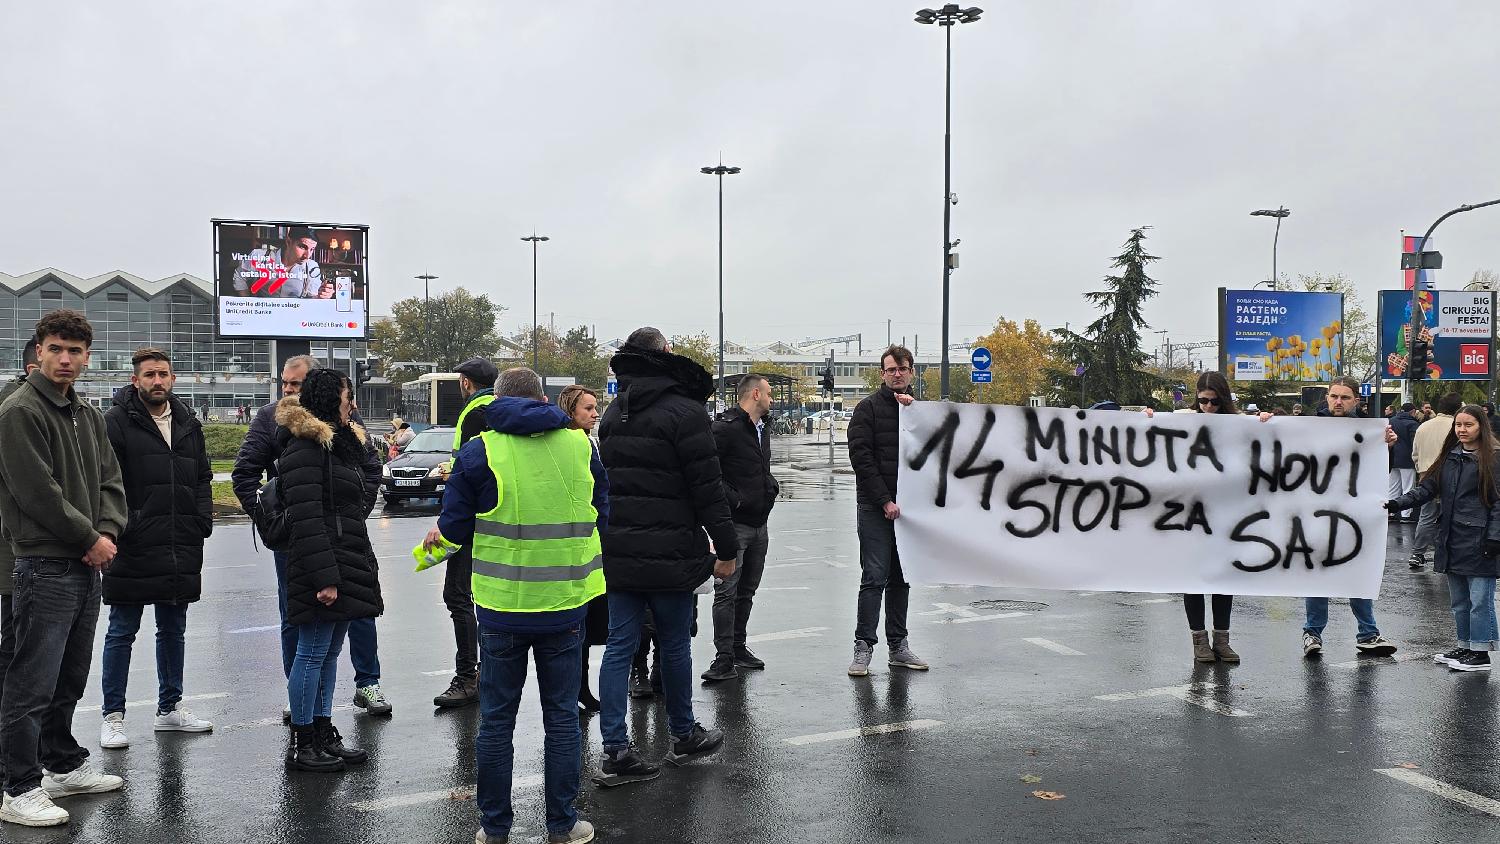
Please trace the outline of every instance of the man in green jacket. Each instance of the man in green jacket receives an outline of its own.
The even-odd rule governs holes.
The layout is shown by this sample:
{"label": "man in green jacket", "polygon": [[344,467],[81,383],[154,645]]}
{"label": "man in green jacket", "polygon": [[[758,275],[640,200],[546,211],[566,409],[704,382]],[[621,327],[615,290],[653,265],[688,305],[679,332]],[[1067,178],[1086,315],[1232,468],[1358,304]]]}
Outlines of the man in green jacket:
{"label": "man in green jacket", "polygon": [[[0,700],[3,700],[4,679],[15,652],[12,597],[15,557],[4,529],[4,524],[0,521]],[[37,345],[34,338],[27,341],[23,353],[23,372],[17,377],[5,382],[0,387],[0,405],[25,383],[28,375],[37,368]]]}
{"label": "man in green jacket", "polygon": [[82,314],[66,309],[46,314],[36,325],[38,366],[0,407],[0,519],[15,559],[12,605],[16,649],[0,704],[0,746],[6,777],[0,820],[27,826],[50,826],[65,823],[69,816],[52,798],[117,790],[122,778],[97,772],[70,731],[74,711],[87,683],[101,599],[100,571],[115,557],[115,542],[124,531],[128,514],[120,466],[108,440],[103,415],[79,397],[72,386],[88,362],[93,330]]}

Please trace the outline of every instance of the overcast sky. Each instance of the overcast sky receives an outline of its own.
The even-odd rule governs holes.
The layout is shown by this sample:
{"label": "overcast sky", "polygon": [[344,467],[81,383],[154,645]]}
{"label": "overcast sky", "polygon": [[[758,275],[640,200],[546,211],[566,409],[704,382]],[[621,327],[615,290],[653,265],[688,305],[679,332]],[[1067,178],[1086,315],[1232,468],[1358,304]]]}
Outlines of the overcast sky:
{"label": "overcast sky", "polygon": [[[595,325],[604,340],[648,322],[674,333],[716,329],[716,184],[697,170],[722,160],[745,170],[725,180],[726,318],[730,340],[757,341],[864,333],[867,347],[920,334],[923,351],[936,351],[940,329],[943,31],[912,22],[913,2],[406,2],[98,2],[11,2],[0,13],[0,271],[19,273],[50,266],[85,276],[118,269],[153,278],[180,272],[211,276],[210,217],[369,223],[374,313],[419,289],[423,270],[503,303],[506,332],[530,323],[531,230],[553,238],[541,246],[541,320]],[[1479,2],[1029,2],[988,3],[983,20],[954,31],[953,224],[963,262],[953,277],[954,342],[986,331],[999,316],[1076,326],[1094,316],[1080,294],[1096,288],[1131,227],[1149,224],[1161,294],[1146,314],[1178,342],[1213,338],[1217,286],[1248,286],[1270,274],[1273,221],[1247,212],[1286,204],[1279,263],[1283,273],[1344,272],[1366,293],[1399,285],[1399,229],[1422,229],[1449,207],[1500,197],[1499,5]],[[1440,286],[1459,287],[1476,268],[1500,268],[1500,207],[1450,219],[1434,240],[1447,259]]]}

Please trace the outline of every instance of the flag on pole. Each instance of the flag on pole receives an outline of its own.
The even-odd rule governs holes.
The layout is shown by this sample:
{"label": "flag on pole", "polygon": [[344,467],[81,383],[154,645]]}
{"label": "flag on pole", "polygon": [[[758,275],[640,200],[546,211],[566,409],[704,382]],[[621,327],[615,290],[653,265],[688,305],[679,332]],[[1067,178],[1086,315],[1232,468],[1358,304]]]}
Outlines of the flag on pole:
{"label": "flag on pole", "polygon": [[[1436,290],[1435,270],[1403,270],[1403,279],[1404,289],[1410,290],[1420,283],[1420,289],[1429,290]],[[1416,236],[1407,236],[1403,234],[1402,241],[1402,253],[1414,253],[1429,250],[1431,246],[1430,242],[1423,244],[1423,238]]]}

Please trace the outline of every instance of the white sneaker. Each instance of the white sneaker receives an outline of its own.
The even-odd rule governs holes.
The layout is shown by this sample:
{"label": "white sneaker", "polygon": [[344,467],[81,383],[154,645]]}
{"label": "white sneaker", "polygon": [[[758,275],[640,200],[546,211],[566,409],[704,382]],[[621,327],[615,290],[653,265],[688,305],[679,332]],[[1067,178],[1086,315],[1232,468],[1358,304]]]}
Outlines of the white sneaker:
{"label": "white sneaker", "polygon": [[67,811],[55,805],[46,793],[40,788],[35,788],[14,798],[7,793],[0,804],[0,820],[24,826],[40,827],[61,825],[69,821],[69,815]]}
{"label": "white sneaker", "polygon": [[86,761],[74,770],[65,774],[44,773],[40,788],[52,799],[80,794],[102,793],[116,790],[122,787],[124,781],[121,777],[102,773],[93,768],[90,762]]}
{"label": "white sneaker", "polygon": [[118,712],[106,715],[101,725],[100,746],[106,749],[121,749],[129,746],[129,740],[125,731],[124,714]]}
{"label": "white sneaker", "polygon": [[156,715],[154,721],[154,731],[175,731],[196,733],[213,731],[213,724],[207,720],[199,718],[186,708],[179,704],[172,712]]}

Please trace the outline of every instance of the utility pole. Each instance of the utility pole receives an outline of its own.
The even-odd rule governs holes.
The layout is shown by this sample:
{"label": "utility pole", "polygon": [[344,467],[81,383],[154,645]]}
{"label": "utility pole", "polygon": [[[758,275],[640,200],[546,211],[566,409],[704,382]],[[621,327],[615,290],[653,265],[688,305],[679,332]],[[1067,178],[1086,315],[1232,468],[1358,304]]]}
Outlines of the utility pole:
{"label": "utility pole", "polygon": [[539,242],[547,242],[550,238],[546,236],[537,236],[534,231],[533,235],[520,238],[523,242],[530,242],[533,248],[533,370],[541,374],[539,370],[539,332],[538,309],[538,296],[537,247]]}

